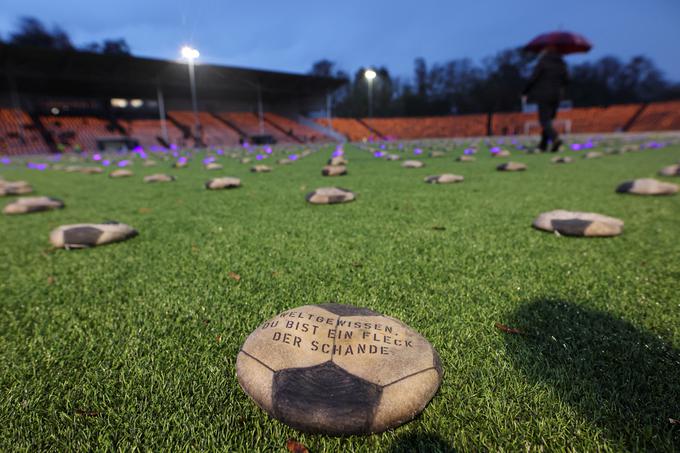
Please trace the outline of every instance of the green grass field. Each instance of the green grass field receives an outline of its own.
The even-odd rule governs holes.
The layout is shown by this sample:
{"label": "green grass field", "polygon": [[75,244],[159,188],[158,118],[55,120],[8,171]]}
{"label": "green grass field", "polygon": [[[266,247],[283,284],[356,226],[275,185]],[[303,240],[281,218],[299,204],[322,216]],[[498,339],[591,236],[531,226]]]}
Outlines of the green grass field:
{"label": "green grass field", "polygon": [[[425,158],[426,168],[409,170],[348,145],[349,176],[325,179],[319,172],[332,147],[289,166],[277,166],[271,174],[253,174],[236,160],[223,158],[224,172],[207,172],[197,159],[186,169],[134,167],[134,178],[114,180],[100,175],[32,171],[10,166],[1,171],[6,179],[28,179],[39,193],[60,198],[68,204],[64,210],[0,218],[0,369],[0,450],[156,450],[284,451],[287,438],[297,439],[314,452],[432,451],[467,450],[518,451],[566,450],[581,451],[680,450],[680,428],[668,420],[680,418],[680,196],[642,197],[615,194],[614,188],[625,179],[655,176],[660,167],[680,161],[680,146],[554,165],[547,155],[515,155],[511,159],[529,164],[526,173],[496,173],[498,161],[481,152],[474,164],[453,161],[460,149],[443,158]],[[301,434],[268,417],[239,389],[234,360],[245,337],[263,321],[288,308],[328,301],[364,306],[402,320],[427,337],[441,355],[445,376],[438,394],[416,420],[390,432],[366,437],[335,438]],[[622,218],[626,223],[624,235],[606,239],[567,238],[531,229],[531,221],[541,212],[558,208],[591,211]],[[126,242],[83,250],[51,250],[48,232],[60,224],[114,220],[134,225],[141,235]],[[358,200],[344,205],[311,206],[303,198],[314,187],[337,185],[357,192]],[[229,191],[205,191],[203,181],[220,174],[241,177],[244,187]],[[443,172],[463,174],[466,182],[452,185],[427,185],[422,177]],[[141,176],[162,171],[177,175],[176,183],[143,185]],[[528,333],[515,336],[495,329],[496,321]]]}

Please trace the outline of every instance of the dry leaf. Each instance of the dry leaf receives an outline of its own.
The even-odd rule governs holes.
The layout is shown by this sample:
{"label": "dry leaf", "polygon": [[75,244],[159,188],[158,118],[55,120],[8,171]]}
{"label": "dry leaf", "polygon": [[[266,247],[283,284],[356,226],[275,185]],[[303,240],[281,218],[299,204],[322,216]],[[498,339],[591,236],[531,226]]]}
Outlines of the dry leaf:
{"label": "dry leaf", "polygon": [[286,443],[287,450],[291,453],[309,453],[309,450],[302,444],[293,439],[288,439]]}
{"label": "dry leaf", "polygon": [[216,337],[216,341],[217,343],[221,343],[222,340],[222,336],[221,335],[217,335]]}
{"label": "dry leaf", "polygon": [[680,420],[671,418],[669,418],[669,422],[673,425],[680,425]]}
{"label": "dry leaf", "polygon": [[55,277],[53,276],[48,276],[47,281],[48,285],[51,285],[55,283]]}
{"label": "dry leaf", "polygon": [[95,417],[99,416],[99,412],[95,411],[91,411],[79,409],[78,408],[75,412],[75,415],[80,416]]}
{"label": "dry leaf", "polygon": [[233,272],[229,272],[229,274],[228,274],[230,278],[238,282],[239,280],[240,282],[241,277],[240,275]]}
{"label": "dry leaf", "polygon": [[497,329],[505,333],[512,334],[527,335],[522,331],[518,329],[512,328],[511,328],[503,324],[496,322],[495,325],[496,329]]}
{"label": "dry leaf", "polygon": [[146,214],[151,212],[152,211],[151,208],[141,207],[143,208],[139,208],[138,212],[141,214]]}

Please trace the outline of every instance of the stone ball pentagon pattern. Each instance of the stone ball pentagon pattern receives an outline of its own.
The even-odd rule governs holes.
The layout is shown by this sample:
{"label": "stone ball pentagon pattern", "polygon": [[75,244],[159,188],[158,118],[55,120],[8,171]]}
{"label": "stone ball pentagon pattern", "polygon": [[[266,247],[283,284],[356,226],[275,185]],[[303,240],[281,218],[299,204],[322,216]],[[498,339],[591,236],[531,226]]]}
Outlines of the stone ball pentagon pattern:
{"label": "stone ball pentagon pattern", "polygon": [[154,175],[149,175],[145,177],[144,178],[144,182],[147,183],[168,182],[172,182],[175,181],[175,177],[170,175],[164,174],[152,174]]}
{"label": "stone ball pentagon pattern", "polygon": [[508,172],[519,171],[525,171],[527,168],[526,164],[515,162],[507,162],[496,167],[498,171],[504,171]]}
{"label": "stone ball pentagon pattern", "polygon": [[425,166],[424,162],[416,160],[405,160],[401,165],[401,167],[406,168],[421,168]]}
{"label": "stone ball pentagon pattern", "polygon": [[640,195],[671,195],[676,193],[680,190],[680,186],[676,184],[668,183],[649,178],[644,178],[624,182],[617,187],[616,192],[621,193],[626,193]]}
{"label": "stone ball pentagon pattern", "polygon": [[437,352],[425,338],[400,321],[363,308],[337,304],[305,305],[286,311],[260,325],[245,341],[237,357],[237,377],[242,388],[262,409],[275,418],[301,431],[334,435],[366,434],[380,432],[408,422],[422,411],[435,394],[441,382],[443,372]]}
{"label": "stone ball pentagon pattern", "polygon": [[23,197],[18,199],[13,202],[6,205],[3,210],[3,213],[8,215],[31,213],[63,208],[65,204],[61,200],[54,198],[43,196],[38,197]]}
{"label": "stone ball pentagon pattern", "polygon": [[109,175],[110,178],[120,178],[129,177],[133,176],[133,172],[129,170],[125,169],[119,169],[112,171]]}
{"label": "stone ball pentagon pattern", "polygon": [[13,195],[22,195],[29,194],[33,192],[33,188],[28,182],[24,181],[0,181],[0,196]]}
{"label": "stone ball pentagon pattern", "polygon": [[623,232],[624,222],[619,219],[595,213],[570,211],[564,210],[556,210],[540,214],[533,222],[533,226],[538,229],[550,232],[556,232],[562,235],[571,236],[600,237],[607,237],[620,235]]}
{"label": "stone ball pentagon pattern", "polygon": [[659,175],[664,176],[680,176],[680,164],[674,164],[676,165],[671,165],[663,168],[659,171]]}
{"label": "stone ball pentagon pattern", "polygon": [[343,165],[328,165],[323,167],[322,171],[322,175],[325,176],[339,176],[346,175],[347,173],[347,167]]}
{"label": "stone ball pentagon pattern", "polygon": [[461,182],[465,179],[463,176],[452,174],[443,174],[439,175],[428,176],[423,180],[427,183],[434,184],[447,184]]}
{"label": "stone ball pentagon pattern", "polygon": [[311,192],[306,195],[306,200],[312,204],[335,204],[349,202],[356,199],[356,195],[349,190],[337,187],[321,187]]}
{"label": "stone ball pentagon pattern", "polygon": [[100,224],[74,224],[61,226],[53,230],[50,234],[50,241],[55,247],[60,248],[72,249],[92,247],[125,240],[136,236],[138,233],[135,229],[128,225],[112,221]]}
{"label": "stone ball pentagon pattern", "polygon": [[222,177],[218,178],[214,178],[209,180],[205,183],[205,187],[210,190],[230,189],[237,188],[241,186],[241,181],[239,178],[229,177]]}
{"label": "stone ball pentagon pattern", "polygon": [[251,167],[250,171],[254,173],[264,173],[271,172],[272,168],[266,165],[256,165],[252,167]]}

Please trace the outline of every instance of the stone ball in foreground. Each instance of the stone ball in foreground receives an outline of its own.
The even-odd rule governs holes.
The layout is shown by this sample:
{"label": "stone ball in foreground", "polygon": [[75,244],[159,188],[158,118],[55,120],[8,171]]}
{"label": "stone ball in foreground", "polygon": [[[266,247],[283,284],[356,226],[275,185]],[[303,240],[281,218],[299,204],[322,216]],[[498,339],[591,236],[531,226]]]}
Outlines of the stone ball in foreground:
{"label": "stone ball in foreground", "polygon": [[128,225],[116,222],[108,222],[100,224],[77,224],[61,226],[53,230],[50,234],[50,242],[56,247],[69,249],[86,248],[122,241],[136,236],[138,233],[135,229]]}
{"label": "stone ball in foreground", "polygon": [[473,162],[476,160],[475,157],[468,155],[460,155],[456,160],[456,161],[461,162]]}
{"label": "stone ball in foreground", "polygon": [[13,202],[6,205],[3,210],[3,213],[10,215],[31,213],[64,208],[64,204],[61,200],[54,198],[43,196],[38,197],[23,197],[18,199]]}
{"label": "stone ball in foreground", "polygon": [[414,160],[405,160],[401,165],[402,168],[410,168],[408,169],[415,168],[421,168],[425,166],[425,165],[422,161]]}
{"label": "stone ball in foreground", "polygon": [[331,166],[333,165],[326,165],[322,170],[322,175],[325,176],[337,176],[346,175],[347,173],[347,167],[343,165]]}
{"label": "stone ball in foreground", "polygon": [[133,172],[129,170],[125,169],[119,169],[112,171],[109,175],[110,178],[120,178],[129,177],[133,176]]}
{"label": "stone ball in foreground", "polygon": [[527,169],[527,165],[522,163],[514,162],[507,162],[496,167],[498,171],[514,172],[515,171],[524,171]]}
{"label": "stone ball in foreground", "polygon": [[598,237],[607,237],[620,235],[623,232],[624,222],[619,219],[595,213],[583,212],[578,212],[563,210],[556,210],[540,214],[533,222],[533,226],[538,229],[550,232],[556,232],[562,235],[571,236]]}
{"label": "stone ball in foreground", "polygon": [[586,152],[583,156],[584,159],[592,159],[599,158],[603,156],[603,153],[596,151],[589,151],[591,152]]}
{"label": "stone ball in foreground", "polygon": [[103,173],[103,169],[99,167],[82,167],[78,169],[79,172],[85,174],[99,174]]}
{"label": "stone ball in foreground", "polygon": [[503,149],[499,150],[499,151],[491,153],[491,156],[495,158],[500,157],[510,157],[511,155],[511,153],[507,150]]}
{"label": "stone ball in foreground", "polygon": [[388,154],[386,158],[386,160],[390,161],[394,161],[402,159],[401,158],[401,156],[397,154]]}
{"label": "stone ball in foreground", "polygon": [[168,182],[171,182],[175,181],[175,177],[170,175],[164,174],[155,174],[144,177],[144,182],[147,183]]}
{"label": "stone ball in foreground", "polygon": [[220,170],[224,167],[220,164],[215,162],[211,162],[207,164],[206,163],[205,168],[207,170]]}
{"label": "stone ball in foreground", "polygon": [[261,324],[245,341],[237,357],[236,367],[238,381],[242,388],[265,412],[282,422],[304,432],[343,435],[378,433],[402,425],[417,416],[434,396],[440,385],[443,373],[438,354],[425,338],[402,322],[364,308],[337,304],[306,305],[288,310]]}
{"label": "stone ball in foreground", "polygon": [[465,179],[463,176],[452,174],[443,174],[441,175],[436,175],[428,176],[423,180],[427,183],[434,184],[447,184],[461,182]]}
{"label": "stone ball in foreground", "polygon": [[209,180],[205,183],[205,187],[210,190],[214,190],[227,189],[237,188],[241,186],[241,181],[239,178],[229,177],[221,177],[219,178],[214,178]]}
{"label": "stone ball in foreground", "polygon": [[0,181],[0,196],[15,195],[22,195],[29,194],[33,192],[33,188],[28,182],[24,181]]}
{"label": "stone ball in foreground", "polygon": [[680,186],[676,184],[668,183],[649,178],[643,178],[624,182],[617,187],[616,192],[640,195],[671,195],[676,193],[680,190]]}
{"label": "stone ball in foreground", "polygon": [[272,168],[266,165],[256,165],[252,167],[251,167],[250,171],[254,173],[264,173],[271,172]]}
{"label": "stone ball in foreground", "polygon": [[662,176],[680,176],[680,164],[674,164],[676,165],[671,165],[663,168],[658,172]]}
{"label": "stone ball in foreground", "polygon": [[436,151],[432,151],[429,153],[429,157],[434,158],[446,157],[446,153],[444,151],[440,151],[434,150]]}
{"label": "stone ball in foreground", "polygon": [[316,204],[335,204],[349,202],[355,200],[356,196],[354,193],[346,189],[335,187],[321,187],[307,194],[306,199],[309,203]]}

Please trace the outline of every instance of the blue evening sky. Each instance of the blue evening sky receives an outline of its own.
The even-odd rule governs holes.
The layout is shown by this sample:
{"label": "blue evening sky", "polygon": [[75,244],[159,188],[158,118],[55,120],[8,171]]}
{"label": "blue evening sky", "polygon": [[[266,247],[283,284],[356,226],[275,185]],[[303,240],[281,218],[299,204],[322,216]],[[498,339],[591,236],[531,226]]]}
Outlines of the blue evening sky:
{"label": "blue evening sky", "polygon": [[640,53],[652,58],[670,79],[680,80],[680,0],[575,0],[569,1],[539,0],[427,0],[409,1],[387,0],[280,0],[276,1],[184,0],[0,0],[0,36],[6,38],[21,16],[35,16],[50,26],[59,23],[78,45],[107,38],[125,37],[136,55],[175,60],[183,43],[192,44],[201,51],[201,61],[212,63],[305,73],[314,61],[327,57],[352,74],[359,66],[384,65],[395,75],[411,76],[413,59],[422,55],[429,63],[465,57],[478,60],[505,48],[521,45],[539,33],[561,28],[582,33],[594,43],[594,50],[586,56],[570,56],[568,61],[575,62],[610,54],[626,58]]}

